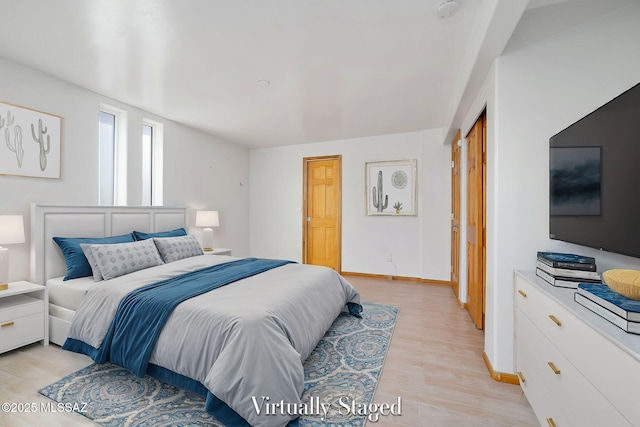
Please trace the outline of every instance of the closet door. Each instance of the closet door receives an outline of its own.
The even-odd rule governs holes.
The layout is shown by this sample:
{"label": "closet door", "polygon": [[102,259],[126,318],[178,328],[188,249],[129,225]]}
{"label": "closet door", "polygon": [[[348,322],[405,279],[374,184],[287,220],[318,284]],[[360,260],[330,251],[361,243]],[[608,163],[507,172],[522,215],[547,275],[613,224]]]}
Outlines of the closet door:
{"label": "closet door", "polygon": [[484,329],[485,275],[485,268],[486,216],[485,211],[486,171],[486,146],[485,142],[486,128],[485,114],[483,113],[466,137],[467,143],[467,226],[466,230],[467,238],[467,297],[466,306],[476,327],[480,329]]}

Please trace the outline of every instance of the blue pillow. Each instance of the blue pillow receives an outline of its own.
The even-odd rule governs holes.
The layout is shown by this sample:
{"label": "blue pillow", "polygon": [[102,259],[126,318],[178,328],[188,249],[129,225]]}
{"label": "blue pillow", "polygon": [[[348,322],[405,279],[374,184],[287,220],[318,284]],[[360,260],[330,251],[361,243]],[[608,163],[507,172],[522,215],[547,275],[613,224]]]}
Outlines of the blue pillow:
{"label": "blue pillow", "polygon": [[179,228],[174,230],[161,232],[149,233],[142,232],[136,231],[132,231],[136,241],[137,240],[145,240],[150,238],[159,237],[157,238],[172,237],[185,236],[188,234],[184,228]]}
{"label": "blue pillow", "polygon": [[120,243],[131,242],[135,241],[132,233],[123,235],[98,238],[76,238],[54,237],[52,238],[60,248],[65,259],[67,269],[67,273],[63,279],[66,280],[93,275],[91,267],[79,244],[83,243],[92,244],[99,244]]}

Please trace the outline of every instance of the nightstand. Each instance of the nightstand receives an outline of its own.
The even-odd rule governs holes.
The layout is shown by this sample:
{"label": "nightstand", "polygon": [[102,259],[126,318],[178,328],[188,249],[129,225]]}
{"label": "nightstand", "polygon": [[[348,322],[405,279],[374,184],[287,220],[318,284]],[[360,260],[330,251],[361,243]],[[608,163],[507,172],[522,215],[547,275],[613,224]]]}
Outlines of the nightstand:
{"label": "nightstand", "polygon": [[215,248],[211,251],[204,251],[205,256],[206,255],[222,255],[231,256],[232,254],[232,250],[227,248]]}
{"label": "nightstand", "polygon": [[48,345],[48,298],[46,287],[25,281],[10,282],[8,289],[0,291],[0,354],[41,340],[44,345]]}

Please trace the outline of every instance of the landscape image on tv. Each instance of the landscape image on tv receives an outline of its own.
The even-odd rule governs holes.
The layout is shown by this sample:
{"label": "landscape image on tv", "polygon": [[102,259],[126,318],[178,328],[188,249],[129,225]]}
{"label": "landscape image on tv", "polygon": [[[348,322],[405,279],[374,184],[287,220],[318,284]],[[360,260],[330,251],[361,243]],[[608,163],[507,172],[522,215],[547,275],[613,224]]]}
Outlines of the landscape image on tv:
{"label": "landscape image on tv", "polygon": [[588,216],[601,215],[601,147],[551,147],[550,152],[550,215],[561,215]]}

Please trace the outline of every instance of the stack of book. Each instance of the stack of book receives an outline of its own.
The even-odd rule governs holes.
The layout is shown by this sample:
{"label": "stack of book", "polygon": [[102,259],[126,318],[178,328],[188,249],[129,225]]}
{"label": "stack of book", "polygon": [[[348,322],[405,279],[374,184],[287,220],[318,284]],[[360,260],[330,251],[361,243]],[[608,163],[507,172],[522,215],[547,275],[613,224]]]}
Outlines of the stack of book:
{"label": "stack of book", "polygon": [[617,293],[612,290],[605,284],[592,284],[580,283],[573,297],[577,303],[587,308],[627,332],[635,334],[640,334],[640,302],[626,297]]}
{"label": "stack of book", "polygon": [[537,252],[536,271],[536,275],[544,280],[553,286],[571,288],[577,288],[579,283],[601,283],[601,279],[598,273],[594,258],[572,254],[552,252]]}

